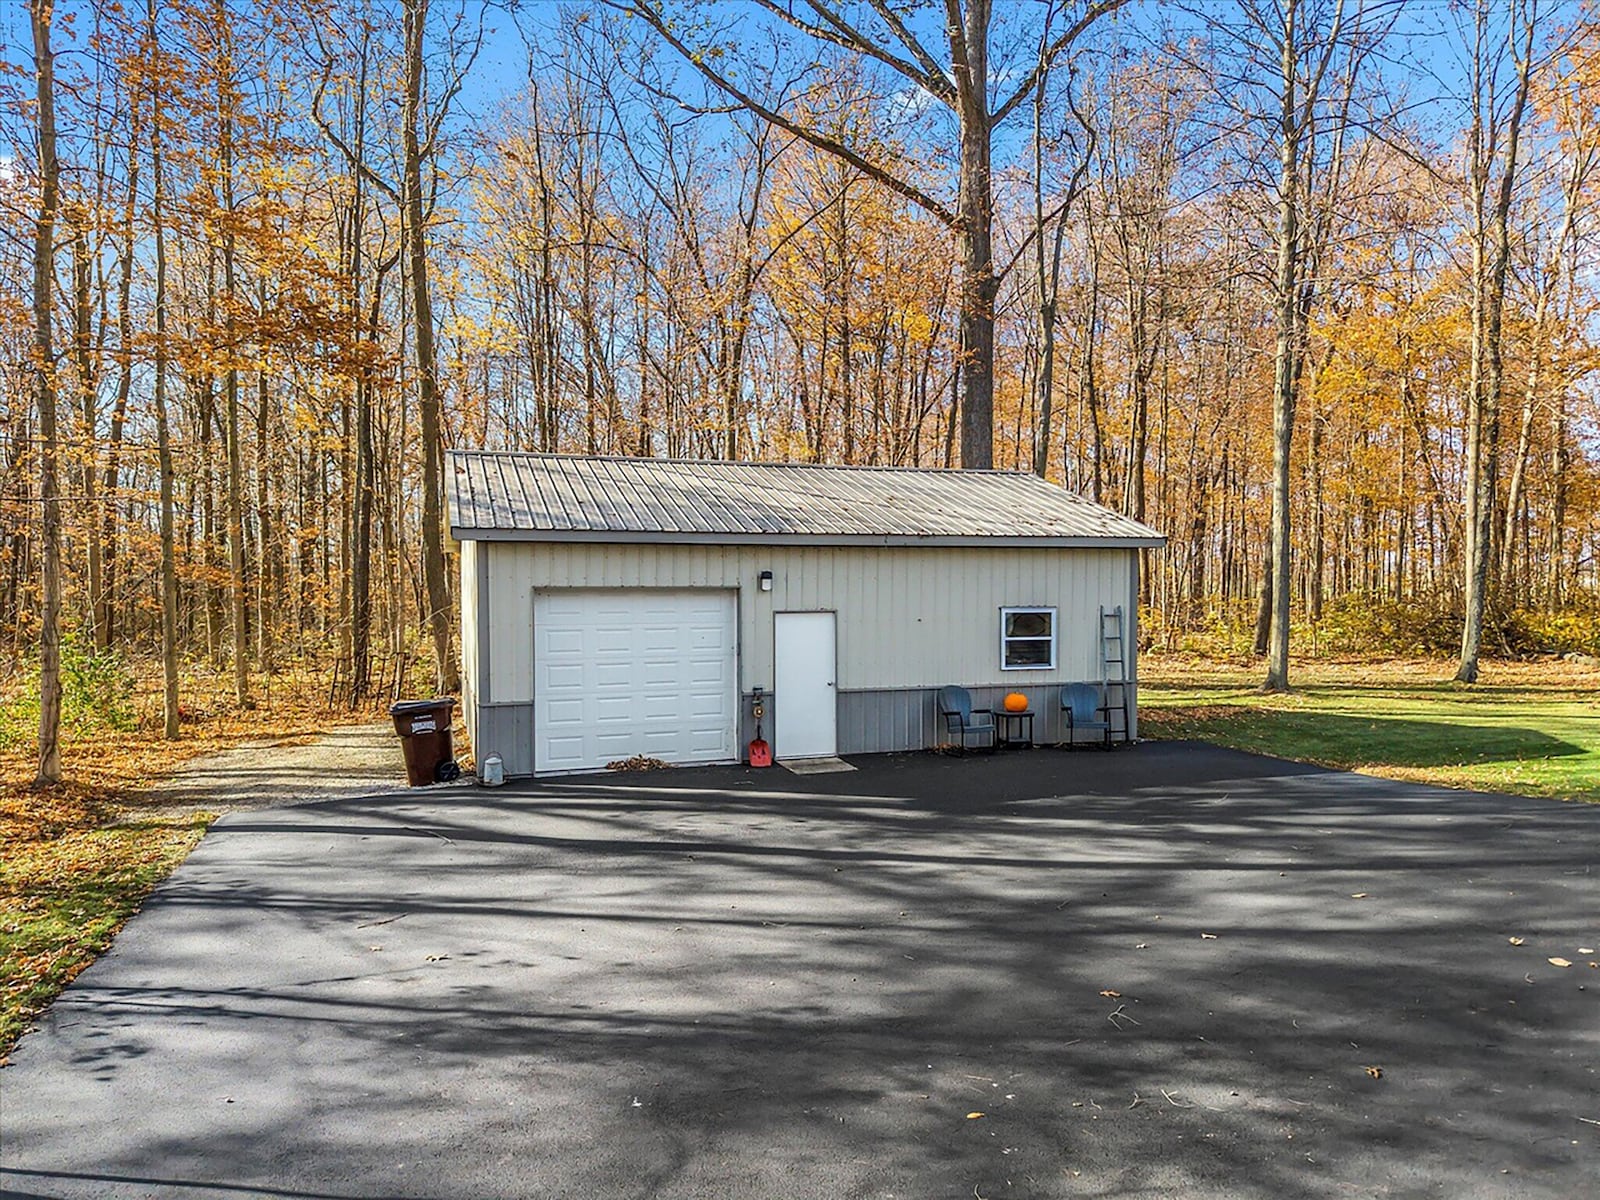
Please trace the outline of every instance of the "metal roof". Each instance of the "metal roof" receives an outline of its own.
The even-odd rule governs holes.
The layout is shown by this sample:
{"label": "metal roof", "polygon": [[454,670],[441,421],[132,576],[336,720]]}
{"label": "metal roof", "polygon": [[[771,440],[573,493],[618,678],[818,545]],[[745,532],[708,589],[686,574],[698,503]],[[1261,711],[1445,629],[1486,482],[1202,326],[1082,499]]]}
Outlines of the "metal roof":
{"label": "metal roof", "polygon": [[451,451],[447,460],[446,485],[452,534],[459,540],[920,545],[996,544],[1104,547],[1160,546],[1165,537],[1149,527],[1026,473],[555,455],[511,452]]}

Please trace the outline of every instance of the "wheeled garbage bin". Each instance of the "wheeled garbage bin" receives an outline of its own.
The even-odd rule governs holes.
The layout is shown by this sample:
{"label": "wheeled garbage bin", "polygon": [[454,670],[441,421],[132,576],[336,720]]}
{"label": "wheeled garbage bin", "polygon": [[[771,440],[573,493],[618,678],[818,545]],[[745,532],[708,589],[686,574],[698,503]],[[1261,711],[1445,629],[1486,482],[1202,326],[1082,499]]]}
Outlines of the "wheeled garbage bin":
{"label": "wheeled garbage bin", "polygon": [[389,710],[397,733],[401,738],[408,780],[410,786],[423,786],[437,782],[451,782],[460,776],[460,768],[454,759],[451,728],[454,699],[447,697],[433,699],[396,702]]}

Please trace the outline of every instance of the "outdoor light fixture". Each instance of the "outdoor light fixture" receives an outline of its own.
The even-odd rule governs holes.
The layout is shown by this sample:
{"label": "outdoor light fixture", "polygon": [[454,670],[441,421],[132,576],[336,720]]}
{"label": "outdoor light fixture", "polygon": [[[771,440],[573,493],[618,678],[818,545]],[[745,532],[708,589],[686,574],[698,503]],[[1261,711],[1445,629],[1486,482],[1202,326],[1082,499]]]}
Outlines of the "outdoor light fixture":
{"label": "outdoor light fixture", "polygon": [[760,590],[764,592],[771,592],[773,585],[773,573],[769,570],[760,572],[758,579]]}

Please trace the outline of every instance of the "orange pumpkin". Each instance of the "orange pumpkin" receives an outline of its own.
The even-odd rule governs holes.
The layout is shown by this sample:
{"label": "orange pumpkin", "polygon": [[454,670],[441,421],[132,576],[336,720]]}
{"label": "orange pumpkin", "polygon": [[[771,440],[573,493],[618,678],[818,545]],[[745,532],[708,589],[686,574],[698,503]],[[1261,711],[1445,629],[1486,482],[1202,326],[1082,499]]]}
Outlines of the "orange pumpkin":
{"label": "orange pumpkin", "polygon": [[1010,693],[1004,697],[1002,702],[1004,710],[1008,712],[1022,712],[1028,709],[1028,697],[1021,693]]}

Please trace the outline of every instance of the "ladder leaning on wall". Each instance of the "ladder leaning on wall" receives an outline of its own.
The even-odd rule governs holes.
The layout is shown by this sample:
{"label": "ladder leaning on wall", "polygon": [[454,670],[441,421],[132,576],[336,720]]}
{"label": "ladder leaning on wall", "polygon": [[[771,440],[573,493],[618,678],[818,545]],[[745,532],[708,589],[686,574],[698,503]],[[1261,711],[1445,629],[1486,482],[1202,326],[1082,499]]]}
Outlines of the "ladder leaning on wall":
{"label": "ladder leaning on wall", "polygon": [[1124,741],[1129,741],[1129,719],[1128,684],[1123,623],[1124,615],[1123,609],[1120,605],[1109,612],[1103,605],[1100,609],[1100,652],[1102,681],[1108,722],[1113,712],[1120,712],[1122,720],[1121,730],[1111,729],[1113,737],[1119,733]]}

